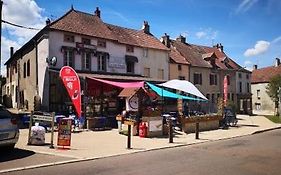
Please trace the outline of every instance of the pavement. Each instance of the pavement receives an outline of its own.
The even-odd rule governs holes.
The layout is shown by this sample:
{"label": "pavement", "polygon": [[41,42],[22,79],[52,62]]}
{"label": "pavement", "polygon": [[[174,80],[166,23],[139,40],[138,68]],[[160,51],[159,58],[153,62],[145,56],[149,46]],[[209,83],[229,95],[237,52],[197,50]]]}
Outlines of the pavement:
{"label": "pavement", "polygon": [[[262,116],[237,115],[238,123],[236,127],[230,127],[227,129],[222,129],[200,132],[199,137],[201,139],[195,139],[195,133],[188,134],[177,131],[174,136],[174,143],[169,143],[168,137],[142,138],[133,135],[131,145],[132,149],[127,149],[127,136],[119,134],[117,129],[115,129],[104,131],[85,131],[78,133],[72,133],[71,137],[71,145],[70,149],[59,149],[57,146],[57,131],[54,135],[54,141],[55,149],[51,149],[48,145],[41,146],[27,145],[28,129],[21,129],[20,134],[20,138],[16,146],[17,148],[31,151],[38,153],[70,158],[66,161],[53,161],[46,164],[36,165],[29,167],[23,167],[4,170],[0,170],[0,173],[24,169],[61,164],[72,162],[97,159],[107,157],[128,154],[145,151],[155,150],[201,143],[244,136],[274,129],[281,128],[281,124],[276,124]],[[46,133],[46,143],[50,143],[50,133]]]}

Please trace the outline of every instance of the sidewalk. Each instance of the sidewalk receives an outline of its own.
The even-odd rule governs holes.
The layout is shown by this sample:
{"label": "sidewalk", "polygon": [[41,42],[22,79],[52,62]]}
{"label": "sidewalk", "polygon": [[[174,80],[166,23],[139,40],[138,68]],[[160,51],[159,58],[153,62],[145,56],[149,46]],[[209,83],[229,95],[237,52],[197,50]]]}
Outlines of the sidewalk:
{"label": "sidewalk", "polygon": [[[72,134],[71,149],[65,150],[57,149],[57,131],[54,135],[54,141],[55,149],[50,149],[48,145],[44,146],[33,146],[27,145],[27,140],[28,130],[26,129],[21,130],[19,143],[15,146],[22,149],[31,150],[35,152],[80,159],[89,159],[98,158],[117,155],[130,153],[150,150],[191,144],[224,139],[247,135],[249,135],[262,130],[266,130],[281,127],[281,124],[276,124],[261,116],[255,116],[239,115],[238,118],[239,119],[237,127],[231,127],[226,130],[219,129],[219,130],[200,132],[200,140],[195,140],[195,134],[186,134],[182,132],[177,132],[174,137],[174,143],[168,143],[168,137],[158,138],[141,138],[137,136],[133,136],[131,145],[132,149],[126,149],[127,145],[127,136],[120,135],[116,129],[105,131],[86,131]],[[50,142],[50,133],[46,133],[46,142]]]}

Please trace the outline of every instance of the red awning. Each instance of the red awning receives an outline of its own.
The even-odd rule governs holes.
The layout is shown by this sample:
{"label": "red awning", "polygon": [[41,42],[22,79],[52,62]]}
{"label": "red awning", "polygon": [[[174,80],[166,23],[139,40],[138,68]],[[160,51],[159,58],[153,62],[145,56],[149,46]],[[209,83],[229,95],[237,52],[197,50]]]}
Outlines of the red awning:
{"label": "red awning", "polygon": [[100,82],[114,86],[122,88],[137,88],[144,87],[144,81],[132,82],[120,82],[105,80],[95,78],[89,77],[87,78]]}

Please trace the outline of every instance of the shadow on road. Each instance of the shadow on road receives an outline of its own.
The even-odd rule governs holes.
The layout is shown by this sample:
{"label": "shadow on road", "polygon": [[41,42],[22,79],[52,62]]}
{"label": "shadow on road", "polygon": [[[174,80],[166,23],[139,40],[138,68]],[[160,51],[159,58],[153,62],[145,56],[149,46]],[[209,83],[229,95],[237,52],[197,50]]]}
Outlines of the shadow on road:
{"label": "shadow on road", "polygon": [[5,150],[1,149],[0,152],[0,163],[2,162],[14,160],[19,159],[25,158],[33,155],[34,153],[35,155],[35,152],[21,149],[14,148],[16,149],[10,150]]}

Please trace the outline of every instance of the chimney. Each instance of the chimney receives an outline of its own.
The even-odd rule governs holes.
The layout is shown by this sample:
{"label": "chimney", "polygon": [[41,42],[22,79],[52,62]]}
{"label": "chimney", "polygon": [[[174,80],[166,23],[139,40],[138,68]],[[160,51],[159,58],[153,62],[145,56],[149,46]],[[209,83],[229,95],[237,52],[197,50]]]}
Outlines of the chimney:
{"label": "chimney", "polygon": [[220,42],[219,47],[219,49],[222,53],[224,50],[223,51],[223,46]]}
{"label": "chimney", "polygon": [[280,64],[280,59],[278,58],[276,58],[275,65],[277,68]]}
{"label": "chimney", "polygon": [[10,47],[10,58],[13,56],[14,52],[14,48],[12,47]]}
{"label": "chimney", "polygon": [[164,36],[161,37],[161,41],[166,47],[170,48],[170,41],[169,34],[168,36],[166,32],[164,35]]}
{"label": "chimney", "polygon": [[181,35],[177,38],[175,39],[180,42],[185,44],[186,42],[186,37],[185,37]]}
{"label": "chimney", "polygon": [[148,21],[144,21],[142,28],[142,30],[145,32],[143,33],[150,34],[150,27],[148,23]]}
{"label": "chimney", "polygon": [[257,65],[253,65],[253,70],[257,70]]}
{"label": "chimney", "polygon": [[95,14],[96,16],[100,18],[101,12],[99,9],[99,7],[96,7]]}
{"label": "chimney", "polygon": [[49,18],[47,18],[46,23],[46,25],[49,25],[51,22]]}

